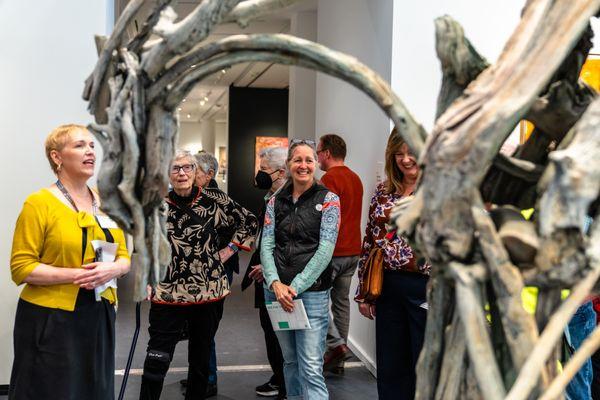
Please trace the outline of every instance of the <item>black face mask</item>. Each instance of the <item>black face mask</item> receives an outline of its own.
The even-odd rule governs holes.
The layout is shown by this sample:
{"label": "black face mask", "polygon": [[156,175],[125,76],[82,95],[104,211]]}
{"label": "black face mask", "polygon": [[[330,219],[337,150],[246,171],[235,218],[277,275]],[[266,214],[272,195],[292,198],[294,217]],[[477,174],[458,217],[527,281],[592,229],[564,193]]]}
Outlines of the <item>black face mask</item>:
{"label": "black face mask", "polygon": [[255,178],[255,182],[256,182],[255,186],[260,189],[267,190],[271,188],[273,183],[271,176],[274,173],[278,172],[277,170],[270,174],[261,170],[259,170],[256,175]]}

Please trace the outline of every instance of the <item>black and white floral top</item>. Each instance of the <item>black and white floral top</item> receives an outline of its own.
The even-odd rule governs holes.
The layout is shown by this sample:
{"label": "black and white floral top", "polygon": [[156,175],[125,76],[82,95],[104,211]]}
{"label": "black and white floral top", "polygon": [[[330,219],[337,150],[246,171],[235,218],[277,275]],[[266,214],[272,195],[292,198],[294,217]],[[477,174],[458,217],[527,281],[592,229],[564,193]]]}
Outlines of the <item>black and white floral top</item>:
{"label": "black and white floral top", "polygon": [[[219,300],[230,293],[230,289],[223,265],[219,257],[218,230],[234,228],[232,242],[240,249],[250,251],[258,226],[256,217],[218,189],[207,188],[200,190],[194,186],[190,197],[180,197],[172,190],[168,196],[167,234],[171,249],[171,261],[164,278],[156,288],[152,301],[157,303],[178,304],[196,304]],[[194,218],[186,211],[186,207],[194,213]]]}

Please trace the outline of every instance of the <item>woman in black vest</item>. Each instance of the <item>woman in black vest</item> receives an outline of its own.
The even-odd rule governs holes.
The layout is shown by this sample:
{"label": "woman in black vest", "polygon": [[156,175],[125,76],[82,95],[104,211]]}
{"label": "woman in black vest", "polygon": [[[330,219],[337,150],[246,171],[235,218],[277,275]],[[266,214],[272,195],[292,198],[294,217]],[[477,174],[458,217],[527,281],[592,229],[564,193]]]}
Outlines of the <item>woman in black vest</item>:
{"label": "woman in black vest", "polygon": [[328,399],[328,394],[322,373],[323,359],[328,323],[329,294],[331,285],[331,273],[330,264],[339,228],[340,205],[338,196],[316,182],[314,174],[317,157],[314,142],[303,140],[293,140],[289,149],[287,163],[290,179],[278,194],[269,200],[266,211],[261,246],[261,259],[264,271],[266,301],[278,301],[285,311],[292,312],[295,306],[294,299],[302,299],[311,328],[300,330],[282,330],[276,332],[284,356],[284,373],[288,400],[303,398],[313,400]]}

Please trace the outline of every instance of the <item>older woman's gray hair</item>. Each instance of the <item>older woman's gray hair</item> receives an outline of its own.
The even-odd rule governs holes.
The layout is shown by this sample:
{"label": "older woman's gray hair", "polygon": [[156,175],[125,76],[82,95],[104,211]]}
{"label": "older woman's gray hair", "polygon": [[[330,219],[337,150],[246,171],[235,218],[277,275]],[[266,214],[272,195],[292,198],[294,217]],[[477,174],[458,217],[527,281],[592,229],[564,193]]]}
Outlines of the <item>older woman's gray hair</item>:
{"label": "older woman's gray hair", "polygon": [[214,176],[217,176],[219,167],[218,161],[215,156],[210,153],[204,151],[199,153],[195,154],[195,158],[198,166],[204,173],[208,174],[211,170],[214,172]]}
{"label": "older woman's gray hair", "polygon": [[194,165],[194,169],[198,166],[196,160],[196,159],[193,154],[189,151],[184,149],[177,149],[174,156],[173,161],[181,159],[186,158],[189,160],[190,164]]}
{"label": "older woman's gray hair", "polygon": [[263,158],[267,164],[271,169],[276,170],[286,170],[287,150],[285,147],[270,147],[264,149],[260,151],[259,156],[262,160]]}

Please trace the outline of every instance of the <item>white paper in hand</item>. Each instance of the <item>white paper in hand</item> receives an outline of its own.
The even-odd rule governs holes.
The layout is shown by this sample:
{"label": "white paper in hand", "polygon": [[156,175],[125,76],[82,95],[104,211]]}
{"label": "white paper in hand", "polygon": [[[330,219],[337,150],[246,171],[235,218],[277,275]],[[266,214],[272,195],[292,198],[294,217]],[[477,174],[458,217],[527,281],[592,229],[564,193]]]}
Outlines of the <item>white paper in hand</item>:
{"label": "white paper in hand", "polygon": [[[93,240],[91,242],[96,255],[96,261],[101,262],[113,262],[116,257],[118,247],[118,243],[112,243],[100,240]],[[101,301],[101,293],[105,291],[107,288],[111,287],[116,289],[118,284],[114,278],[102,285],[94,288],[96,301]]]}
{"label": "white paper in hand", "polygon": [[294,310],[290,313],[285,311],[278,302],[266,302],[266,306],[274,331],[301,330],[311,329],[311,327],[303,303],[301,299],[297,299],[293,301],[294,303]]}

